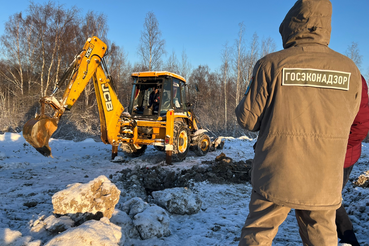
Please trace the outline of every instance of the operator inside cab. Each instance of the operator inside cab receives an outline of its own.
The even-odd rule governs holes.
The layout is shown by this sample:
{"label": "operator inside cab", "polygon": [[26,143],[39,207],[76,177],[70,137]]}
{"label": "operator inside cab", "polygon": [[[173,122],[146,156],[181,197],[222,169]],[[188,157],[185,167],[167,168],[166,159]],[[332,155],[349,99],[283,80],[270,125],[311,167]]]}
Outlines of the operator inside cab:
{"label": "operator inside cab", "polygon": [[156,87],[154,87],[152,92],[150,93],[149,100],[149,104],[148,106],[149,108],[153,106],[153,113],[156,114],[158,113],[160,102],[160,92],[158,88]]}

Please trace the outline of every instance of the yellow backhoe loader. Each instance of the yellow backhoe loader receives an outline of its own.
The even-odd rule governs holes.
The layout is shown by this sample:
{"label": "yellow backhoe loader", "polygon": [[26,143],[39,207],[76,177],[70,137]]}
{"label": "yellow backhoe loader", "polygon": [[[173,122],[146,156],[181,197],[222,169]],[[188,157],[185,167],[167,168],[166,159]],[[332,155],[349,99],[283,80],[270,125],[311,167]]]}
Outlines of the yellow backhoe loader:
{"label": "yellow backhoe loader", "polygon": [[[58,85],[50,96],[40,98],[41,110],[40,114],[26,122],[23,129],[23,135],[27,142],[31,144],[38,151],[45,156],[52,156],[48,141],[57,128],[59,120],[66,110],[70,110],[92,77],[94,85],[100,118],[101,132],[101,140],[106,144],[112,144],[112,159],[117,156],[119,146],[127,156],[136,157],[144,153],[148,145],[153,145],[157,150],[166,151],[166,161],[169,165],[172,161],[184,161],[190,148],[198,155],[205,155],[209,150],[222,147],[224,143],[218,137],[212,142],[206,130],[200,128],[197,120],[186,97],[186,79],[176,74],[168,72],[141,72],[133,73],[132,77],[134,82],[128,111],[124,113],[124,108],[119,101],[104,61],[104,56],[107,50],[107,45],[95,36],[87,40],[82,50],[75,58],[60,80],[69,83],[60,101],[54,97]],[[52,115],[47,115],[45,109],[46,104],[53,109]]]}

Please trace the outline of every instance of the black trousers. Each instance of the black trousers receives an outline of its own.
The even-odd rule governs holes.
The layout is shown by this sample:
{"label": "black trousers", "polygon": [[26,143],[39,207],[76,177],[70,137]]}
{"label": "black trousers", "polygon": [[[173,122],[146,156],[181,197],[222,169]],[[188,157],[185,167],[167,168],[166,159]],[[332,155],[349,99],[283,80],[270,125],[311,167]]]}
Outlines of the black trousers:
{"label": "black trousers", "polygon": [[[349,243],[354,246],[359,246],[359,244],[353,230],[353,226],[351,221],[342,203],[341,207],[336,210],[336,222],[338,238],[340,239],[340,243]],[[353,168],[353,165],[345,169],[344,167],[343,189],[349,179],[350,174]]]}

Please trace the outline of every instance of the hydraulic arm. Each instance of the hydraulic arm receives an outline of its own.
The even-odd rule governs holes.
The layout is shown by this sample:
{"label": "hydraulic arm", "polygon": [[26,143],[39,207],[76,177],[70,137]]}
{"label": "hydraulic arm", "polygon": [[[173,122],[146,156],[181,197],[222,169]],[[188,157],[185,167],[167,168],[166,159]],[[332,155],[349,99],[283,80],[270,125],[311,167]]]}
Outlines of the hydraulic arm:
{"label": "hydraulic arm", "polygon": [[[51,149],[48,143],[51,136],[57,129],[59,120],[66,110],[70,110],[79,97],[92,77],[94,85],[100,117],[101,133],[101,138],[104,143],[114,146],[118,146],[118,137],[120,129],[120,116],[124,109],[119,101],[112,84],[110,76],[107,76],[107,70],[104,64],[104,58],[107,48],[106,44],[96,37],[92,37],[87,40],[81,52],[76,56],[71,64],[62,77],[61,82],[65,81],[69,83],[61,99],[57,100],[54,95],[58,88],[57,85],[52,95],[44,97],[40,99],[41,107],[41,113],[25,123],[23,130],[24,138],[37,150],[42,154],[46,156],[51,156]],[[46,115],[45,110],[45,105],[49,105],[54,111],[51,116]]]}

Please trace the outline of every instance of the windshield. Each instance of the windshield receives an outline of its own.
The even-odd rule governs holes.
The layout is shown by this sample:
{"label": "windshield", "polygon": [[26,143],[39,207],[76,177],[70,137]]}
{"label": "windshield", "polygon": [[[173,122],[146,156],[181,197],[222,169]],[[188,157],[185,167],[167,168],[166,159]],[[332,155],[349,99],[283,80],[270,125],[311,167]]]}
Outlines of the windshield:
{"label": "windshield", "polygon": [[171,103],[171,79],[165,79],[164,81],[163,88],[163,92],[161,108],[160,113],[162,115],[166,114],[167,111],[172,108]]}
{"label": "windshield", "polygon": [[175,79],[173,81],[173,107],[174,105],[175,109],[177,109],[181,108],[181,97],[180,92],[181,94],[180,88],[180,84],[179,80]]}
{"label": "windshield", "polygon": [[149,115],[158,114],[160,102],[161,95],[162,79],[139,79],[138,82],[136,77],[134,83],[132,92],[130,104],[129,111],[132,115]]}
{"label": "windshield", "polygon": [[129,111],[132,116],[139,115],[156,115],[165,116],[168,110],[173,109],[184,109],[186,108],[183,102],[186,102],[185,86],[183,82],[175,78],[168,77],[160,79],[154,78],[143,78],[135,79],[130,102]]}

